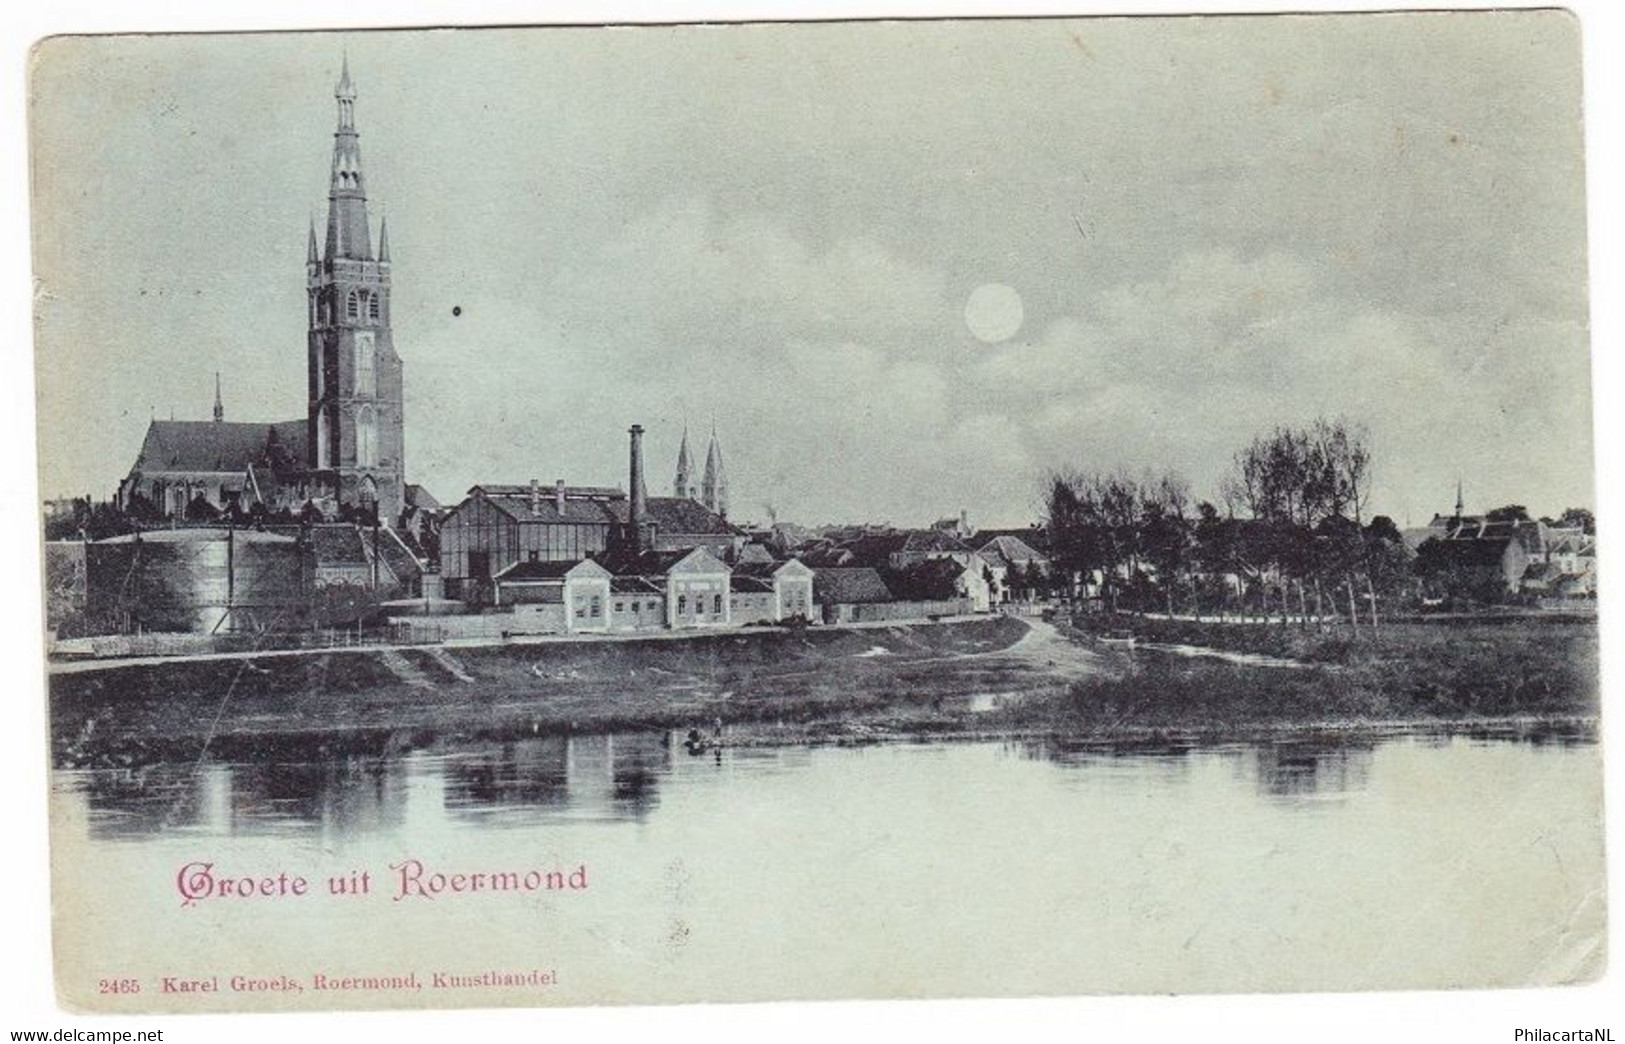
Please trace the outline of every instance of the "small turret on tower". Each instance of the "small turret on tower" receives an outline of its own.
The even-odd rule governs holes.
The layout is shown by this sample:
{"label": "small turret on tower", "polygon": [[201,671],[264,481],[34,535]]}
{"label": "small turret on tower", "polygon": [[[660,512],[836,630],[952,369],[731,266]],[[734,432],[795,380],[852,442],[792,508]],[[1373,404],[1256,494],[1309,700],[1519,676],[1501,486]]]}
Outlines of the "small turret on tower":
{"label": "small turret on tower", "polygon": [[674,482],[674,497],[681,499],[693,499],[696,493],[692,478],[692,460],[689,442],[688,426],[685,420]]}

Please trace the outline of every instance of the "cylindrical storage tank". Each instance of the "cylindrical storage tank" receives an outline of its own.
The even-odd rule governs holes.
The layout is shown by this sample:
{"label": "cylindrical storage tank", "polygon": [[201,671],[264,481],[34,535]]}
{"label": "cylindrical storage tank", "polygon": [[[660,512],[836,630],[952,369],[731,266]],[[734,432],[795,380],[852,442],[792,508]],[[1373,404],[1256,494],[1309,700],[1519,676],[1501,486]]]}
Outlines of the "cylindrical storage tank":
{"label": "cylindrical storage tank", "polygon": [[294,615],[303,603],[302,549],[295,538],[253,531],[211,527],[151,531],[99,541],[87,547],[87,610],[117,622],[120,630],[214,633],[268,626],[258,621]]}
{"label": "cylindrical storage tank", "polygon": [[303,619],[308,603],[308,593],[314,566],[308,548],[292,537],[253,531],[238,531],[235,535],[232,555],[233,571],[232,615],[227,625],[233,631],[291,630]]}

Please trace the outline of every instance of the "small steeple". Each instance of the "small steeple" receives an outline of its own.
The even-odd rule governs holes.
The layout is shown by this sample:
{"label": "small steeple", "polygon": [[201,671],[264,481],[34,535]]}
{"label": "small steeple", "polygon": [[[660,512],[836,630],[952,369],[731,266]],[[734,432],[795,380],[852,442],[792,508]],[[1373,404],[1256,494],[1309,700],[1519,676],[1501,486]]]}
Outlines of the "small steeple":
{"label": "small steeple", "polygon": [[714,418],[702,484],[702,502],[708,509],[721,516],[726,516],[728,503],[727,487],[719,441]]}
{"label": "small steeple", "polygon": [[387,228],[387,215],[381,219],[379,237],[378,260],[381,264],[390,262],[390,255]]}
{"label": "small steeple", "polygon": [[319,265],[320,257],[317,238],[314,226],[314,216],[310,219],[307,250],[307,265]]}
{"label": "small steeple", "polygon": [[221,391],[221,383],[219,371],[215,371],[215,394],[213,410],[213,418],[216,423],[223,422],[224,418],[223,403]]}
{"label": "small steeple", "polygon": [[674,484],[674,496],[680,499],[690,499],[694,497],[695,491],[692,481],[692,463],[688,427],[685,419]]}
{"label": "small steeple", "polygon": [[1464,502],[1462,480],[1458,476],[1458,484],[1455,508],[1455,516],[1459,521],[1464,515]]}

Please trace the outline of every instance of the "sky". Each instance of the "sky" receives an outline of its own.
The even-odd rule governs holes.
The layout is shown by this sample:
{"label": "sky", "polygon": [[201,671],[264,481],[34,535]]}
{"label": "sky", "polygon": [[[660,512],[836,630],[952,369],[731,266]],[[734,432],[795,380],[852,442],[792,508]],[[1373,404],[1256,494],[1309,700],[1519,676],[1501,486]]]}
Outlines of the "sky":
{"label": "sky", "polygon": [[668,493],[684,423],[699,453],[716,425],[738,520],[924,522],[965,511],[976,525],[1021,525],[1040,517],[1043,476],[1055,469],[1175,469],[1209,499],[1253,434],[1326,416],[1366,424],[1375,458],[1373,510],[1416,525],[1452,507],[1459,478],[1471,511],[1517,502],[1542,515],[1593,502],[1578,29],[1561,11],[1469,14],[999,21],[61,38],[34,59],[31,114],[42,494],[108,496],[132,464],[149,418],[207,419],[220,370],[228,419],[274,421],[305,414],[305,229],[324,220],[338,64],[348,53],[373,220],[389,215],[396,346],[406,368],[407,477],[450,503],[476,482],[625,483],[626,427],[644,424],[652,493]]}

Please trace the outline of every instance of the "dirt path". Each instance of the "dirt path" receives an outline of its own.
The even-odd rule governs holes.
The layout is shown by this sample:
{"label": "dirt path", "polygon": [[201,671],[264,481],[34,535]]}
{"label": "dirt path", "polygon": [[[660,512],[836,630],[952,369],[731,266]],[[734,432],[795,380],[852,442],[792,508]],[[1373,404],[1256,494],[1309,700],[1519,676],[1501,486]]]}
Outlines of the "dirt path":
{"label": "dirt path", "polygon": [[1105,659],[1102,654],[1068,638],[1052,624],[1041,619],[1017,618],[1029,628],[1028,632],[1007,649],[966,655],[981,658],[1001,658],[1013,663],[1052,674],[1059,680],[1068,680],[1101,673],[1105,668]]}

